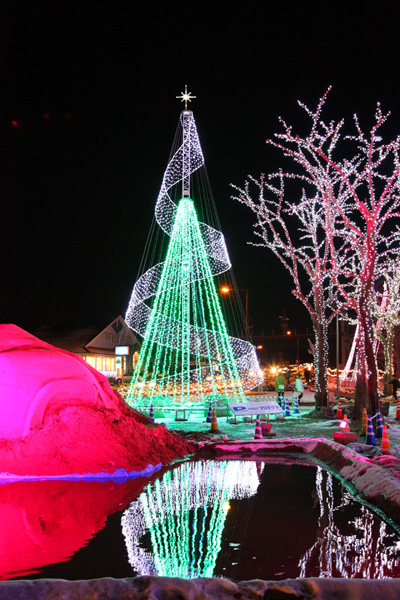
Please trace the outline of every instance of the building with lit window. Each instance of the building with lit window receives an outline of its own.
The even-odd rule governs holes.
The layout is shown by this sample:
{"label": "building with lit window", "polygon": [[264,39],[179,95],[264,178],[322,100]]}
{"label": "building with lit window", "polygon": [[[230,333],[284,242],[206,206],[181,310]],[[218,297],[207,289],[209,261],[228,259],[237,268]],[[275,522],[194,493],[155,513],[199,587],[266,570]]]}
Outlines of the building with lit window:
{"label": "building with lit window", "polygon": [[58,331],[49,325],[44,325],[35,331],[34,335],[40,339],[58,348],[71,352],[80,356],[94,368],[108,377],[122,377],[123,374],[132,370],[132,362],[135,352],[139,351],[140,343],[126,323],[123,317],[119,316],[106,327],[100,331],[95,326]]}

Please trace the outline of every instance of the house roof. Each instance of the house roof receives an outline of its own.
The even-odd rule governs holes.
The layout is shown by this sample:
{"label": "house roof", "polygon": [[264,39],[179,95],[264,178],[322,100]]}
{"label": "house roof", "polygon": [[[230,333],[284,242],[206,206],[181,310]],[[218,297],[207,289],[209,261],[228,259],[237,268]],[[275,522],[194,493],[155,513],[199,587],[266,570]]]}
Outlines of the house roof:
{"label": "house roof", "polygon": [[62,328],[58,329],[48,324],[44,324],[33,332],[36,337],[56,347],[76,354],[101,353],[113,354],[116,345],[134,345],[139,343],[137,338],[130,329],[121,315],[99,332],[98,327],[92,326],[77,328]]}

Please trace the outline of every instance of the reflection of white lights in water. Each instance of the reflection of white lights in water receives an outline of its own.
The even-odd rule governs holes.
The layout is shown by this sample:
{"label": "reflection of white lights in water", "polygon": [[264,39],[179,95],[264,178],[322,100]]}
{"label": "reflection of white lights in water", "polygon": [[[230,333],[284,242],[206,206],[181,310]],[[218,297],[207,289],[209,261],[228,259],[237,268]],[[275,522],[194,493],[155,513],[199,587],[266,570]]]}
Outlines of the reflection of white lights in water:
{"label": "reflection of white lights in water", "polygon": [[[236,461],[210,461],[185,463],[173,470],[166,472],[162,479],[148,485],[138,499],[133,502],[122,516],[122,529],[128,553],[128,560],[133,569],[141,575],[153,575],[191,578],[198,577],[212,577],[221,545],[222,535],[231,499],[251,497],[255,494],[259,485],[259,476],[264,466],[254,462]],[[152,552],[148,552],[142,547],[141,540],[148,530],[150,535]]]}
{"label": "reflection of white lights in water", "polygon": [[[332,475],[318,468],[316,475],[316,489],[320,509],[318,539],[299,562],[300,571],[299,577],[317,576],[321,577],[370,578],[383,578],[392,577],[398,567],[399,559],[399,544],[396,534],[382,520],[379,525],[379,534],[372,530],[377,527],[376,516],[364,506],[360,505],[361,516],[343,525],[338,518],[342,508],[354,500],[349,492],[343,488],[341,502],[335,503],[332,484]],[[344,528],[352,533],[340,533]],[[315,573],[315,565],[318,565],[319,573]]]}

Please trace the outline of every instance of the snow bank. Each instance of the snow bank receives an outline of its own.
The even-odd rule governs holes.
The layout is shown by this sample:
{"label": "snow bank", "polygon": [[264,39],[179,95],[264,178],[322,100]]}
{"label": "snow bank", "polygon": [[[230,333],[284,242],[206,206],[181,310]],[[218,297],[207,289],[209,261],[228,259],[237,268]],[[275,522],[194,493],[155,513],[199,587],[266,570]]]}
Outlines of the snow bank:
{"label": "snow bank", "polygon": [[195,446],[163,427],[156,425],[143,415],[128,407],[120,396],[112,390],[106,378],[93,369],[77,356],[57,349],[41,341],[13,325],[0,325],[0,480],[9,481],[15,477],[37,479],[73,475],[89,478],[116,478],[136,475],[145,469],[170,462],[191,453]]}
{"label": "snow bank", "polygon": [[121,399],[121,408],[112,409],[77,406],[57,407],[48,412],[41,427],[32,431],[25,437],[18,440],[0,439],[0,460],[1,470],[9,480],[10,474],[34,478],[55,477],[73,474],[78,475],[88,474],[88,478],[93,478],[93,474],[109,473],[111,479],[117,469],[123,469],[128,473],[133,471],[139,472],[151,465],[165,464],[191,453],[194,448],[191,444],[161,426],[156,425],[132,410],[126,411]]}
{"label": "snow bank", "polygon": [[381,580],[319,579],[315,578],[279,581],[281,582],[255,580],[236,583],[232,581],[214,578],[189,580],[161,577],[138,577],[133,579],[118,579],[107,578],[95,580],[79,581],[49,580],[0,582],[0,600],[27,600],[33,598],[37,600],[53,600],[58,597],[67,600],[89,600],[111,598],[115,600],[131,599],[136,600],[178,599],[183,600],[258,600],[266,599],[287,600],[332,600],[336,598],[342,600],[349,600],[357,598],[364,600],[375,600],[379,598],[387,600],[397,600],[400,596],[400,580]]}
{"label": "snow bank", "polygon": [[27,435],[32,428],[41,426],[43,419],[50,407],[65,405],[83,405],[98,408],[115,408],[116,404],[115,396],[105,377],[95,370],[77,355],[56,348],[42,341],[14,325],[2,324],[0,330],[0,437],[11,438],[19,438]]}

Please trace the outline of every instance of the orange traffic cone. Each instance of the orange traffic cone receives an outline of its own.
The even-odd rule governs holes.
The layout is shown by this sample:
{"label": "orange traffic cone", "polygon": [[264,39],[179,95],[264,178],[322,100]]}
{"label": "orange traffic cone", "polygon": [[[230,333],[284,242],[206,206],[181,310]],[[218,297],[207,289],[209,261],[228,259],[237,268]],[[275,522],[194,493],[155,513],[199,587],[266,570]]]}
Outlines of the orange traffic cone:
{"label": "orange traffic cone", "polygon": [[363,408],[362,427],[362,435],[364,435],[364,437],[367,433],[368,421],[368,417],[367,412],[365,407]]}
{"label": "orange traffic cone", "polygon": [[400,420],[400,398],[397,403],[396,418],[396,420]]}
{"label": "orange traffic cone", "polygon": [[348,415],[344,414],[342,422],[346,424],[343,426],[341,426],[342,432],[350,432],[350,429],[347,416]]}
{"label": "orange traffic cone", "polygon": [[212,416],[211,427],[210,432],[217,432],[219,431],[218,426],[216,413],[216,409],[214,407],[212,411]]}
{"label": "orange traffic cone", "polygon": [[383,428],[381,450],[382,454],[391,454],[391,447],[388,434],[387,427],[384,423]]}
{"label": "orange traffic cone", "polygon": [[336,416],[336,418],[341,419],[343,418],[343,414],[342,409],[341,400],[339,397],[338,402],[338,406]]}

